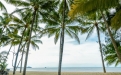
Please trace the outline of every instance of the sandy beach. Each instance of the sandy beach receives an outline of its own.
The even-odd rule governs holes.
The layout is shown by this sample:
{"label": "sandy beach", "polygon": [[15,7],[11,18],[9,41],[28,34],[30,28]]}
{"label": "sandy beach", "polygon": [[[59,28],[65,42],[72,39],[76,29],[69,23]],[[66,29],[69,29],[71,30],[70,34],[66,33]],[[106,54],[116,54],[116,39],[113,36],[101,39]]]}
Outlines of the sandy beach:
{"label": "sandy beach", "polygon": [[[121,72],[110,72],[106,73],[98,72],[62,72],[62,75],[121,75]],[[27,75],[57,75],[57,72],[39,72],[29,71],[28,70]],[[16,75],[22,75],[22,73],[16,72]],[[12,75],[12,72],[9,72],[9,75]]]}

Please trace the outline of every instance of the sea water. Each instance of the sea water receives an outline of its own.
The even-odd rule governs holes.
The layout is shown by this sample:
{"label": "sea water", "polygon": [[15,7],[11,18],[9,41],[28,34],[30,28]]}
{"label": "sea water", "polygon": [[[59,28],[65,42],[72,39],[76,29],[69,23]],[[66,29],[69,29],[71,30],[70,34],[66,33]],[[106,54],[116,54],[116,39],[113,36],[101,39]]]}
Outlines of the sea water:
{"label": "sea water", "polygon": [[[103,72],[103,68],[101,67],[62,67],[62,72]],[[25,70],[29,71],[33,71],[46,72],[57,72],[58,70],[58,68],[56,67],[46,67],[42,68],[28,68]],[[106,71],[109,72],[121,72],[121,67],[106,67]],[[21,69],[19,68],[16,70],[18,71]],[[10,70],[13,71],[12,67]]]}

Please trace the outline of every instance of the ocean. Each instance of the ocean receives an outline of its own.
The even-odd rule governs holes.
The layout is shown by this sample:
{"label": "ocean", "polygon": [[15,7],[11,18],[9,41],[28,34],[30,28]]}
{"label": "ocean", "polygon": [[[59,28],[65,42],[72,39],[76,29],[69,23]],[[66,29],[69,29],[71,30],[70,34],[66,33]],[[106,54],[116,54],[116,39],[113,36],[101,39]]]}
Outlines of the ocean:
{"label": "ocean", "polygon": [[[101,67],[62,67],[62,72],[103,72],[103,68]],[[33,71],[46,72],[57,72],[58,70],[58,68],[56,67],[46,67],[44,68],[27,68],[27,71]],[[121,67],[106,67],[106,71],[109,72],[121,72]],[[11,69],[10,67],[10,71],[13,71],[12,67]],[[21,69],[19,68],[16,70],[18,71]]]}

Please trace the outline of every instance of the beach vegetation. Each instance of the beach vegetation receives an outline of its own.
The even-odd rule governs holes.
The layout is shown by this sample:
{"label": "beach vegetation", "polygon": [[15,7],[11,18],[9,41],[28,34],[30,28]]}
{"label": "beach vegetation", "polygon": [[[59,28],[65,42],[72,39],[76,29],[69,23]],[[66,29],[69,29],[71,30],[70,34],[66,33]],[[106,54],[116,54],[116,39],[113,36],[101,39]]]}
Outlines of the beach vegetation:
{"label": "beach vegetation", "polygon": [[[28,31],[27,35],[28,33],[27,37],[28,35],[27,39],[28,43],[27,41],[26,53],[25,62],[23,74],[24,75],[26,74],[26,70],[27,64],[28,55],[29,51],[30,43],[34,43],[32,42],[31,41],[32,37],[30,36],[34,35],[31,33],[34,33],[34,28],[37,29],[38,26],[39,28],[38,22],[40,22],[40,20],[44,17],[45,17],[50,13],[47,13],[53,10],[54,10],[55,5],[53,4],[57,2],[58,1],[52,1],[54,0],[50,1],[38,0],[31,0],[25,1],[21,0],[17,1],[13,0],[6,0],[7,2],[14,5],[18,7],[15,11],[12,12],[12,14],[19,12],[25,13],[26,11],[26,15],[24,15],[28,18],[26,19],[29,19],[30,24],[31,24],[28,29]],[[18,48],[18,50],[16,54],[16,57],[14,67],[13,75],[15,75],[16,67],[18,56],[20,49],[21,43],[23,42],[20,42],[20,44]],[[37,34],[36,32],[37,30],[35,32],[35,34]],[[21,39],[22,41],[22,38]]]}
{"label": "beach vegetation", "polygon": [[[100,33],[104,33],[105,31],[104,24],[101,20],[100,22],[100,15],[96,13],[93,13],[91,17],[87,17],[83,16],[84,20],[83,20],[79,23],[83,25],[81,25],[84,29],[84,26],[86,30],[83,31],[82,29],[81,32],[82,30],[82,34],[87,34],[86,40],[92,35],[95,29],[96,29],[98,41],[100,50],[101,57],[103,69],[104,73],[106,73],[106,71],[104,63],[102,50],[101,39],[100,40],[101,36],[100,38]],[[83,21],[83,22],[82,23],[82,21]]]}
{"label": "beach vegetation", "polygon": [[[119,59],[118,58],[117,53],[116,55],[115,49],[111,41],[111,39],[110,39],[108,34],[106,34],[105,39],[105,43],[102,44],[103,49],[104,61],[106,61],[107,65],[107,66],[114,65],[115,65],[115,67],[119,65],[121,63]],[[121,43],[120,38],[119,34],[120,36],[120,31],[119,30],[117,31],[113,31],[113,37],[115,38],[116,42],[116,44],[120,52],[121,52],[121,44],[120,41]]]}
{"label": "beach vegetation", "polygon": [[7,56],[6,58],[7,52],[6,51],[2,51],[1,53],[0,51],[0,74],[6,74],[7,75],[8,74],[6,70],[8,64],[6,63],[7,61]]}
{"label": "beach vegetation", "polygon": [[[121,17],[121,0],[5,0],[8,4],[12,4],[16,9],[12,11],[14,12],[8,13],[8,12],[1,0],[0,3],[0,7],[1,11],[0,20],[0,47],[10,46],[6,55],[4,62],[0,61],[0,69],[5,70],[6,66],[7,66],[6,61],[13,47],[14,47],[14,50],[12,64],[14,60],[14,55],[15,57],[15,61],[12,65],[14,69],[13,70],[13,75],[15,75],[17,67],[18,67],[20,63],[21,65],[20,73],[22,71],[22,67],[24,56],[25,53],[25,59],[24,66],[23,75],[26,75],[26,70],[29,54],[30,49],[35,49],[33,50],[39,49],[39,44],[41,43],[42,45],[41,37],[46,36],[50,37],[54,36],[54,41],[55,45],[59,39],[59,58],[58,75],[61,75],[61,71],[63,55],[65,40],[65,36],[67,35],[72,38],[76,39],[77,42],[80,43],[80,38],[78,37],[82,36],[78,33],[84,34],[87,33],[86,41],[94,32],[92,31],[96,30],[97,31],[98,41],[100,49],[102,63],[104,72],[106,72],[104,62],[105,60],[108,65],[115,63],[115,67],[116,66],[120,63],[121,63],[120,41],[121,39],[117,40],[117,38],[115,38],[114,32],[116,32],[115,34],[119,33],[121,24],[120,15]],[[108,42],[102,46],[100,37],[100,33],[107,33],[109,37],[110,35]],[[112,15],[110,11],[111,10],[114,9],[115,11]],[[21,53],[21,56],[20,61],[18,58]],[[16,51],[15,47],[18,47]],[[0,59],[1,59],[1,56],[0,55]]]}
{"label": "beach vegetation", "polygon": [[[74,2],[71,7],[71,9],[69,13],[69,15],[72,19],[73,18],[81,16],[85,16],[90,18],[91,17],[93,16],[91,15],[95,13],[102,16],[99,16],[102,18],[99,20],[103,20],[103,21],[105,25],[106,30],[107,30],[110,37],[113,45],[115,49],[117,55],[120,61],[121,61],[121,53],[120,53],[116,44],[116,42],[112,34],[111,30],[111,26],[107,21],[107,16],[106,12],[110,10],[111,10],[111,8],[117,9],[115,8],[120,6],[120,0],[110,1],[112,0],[95,0],[97,1],[93,0],[74,0]],[[113,18],[111,21],[113,22]]]}

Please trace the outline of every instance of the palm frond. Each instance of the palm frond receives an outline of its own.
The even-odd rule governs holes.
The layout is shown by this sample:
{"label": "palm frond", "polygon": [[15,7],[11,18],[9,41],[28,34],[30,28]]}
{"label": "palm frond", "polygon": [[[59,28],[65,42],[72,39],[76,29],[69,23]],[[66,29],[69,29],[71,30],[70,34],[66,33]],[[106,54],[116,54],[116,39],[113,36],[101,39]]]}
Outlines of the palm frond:
{"label": "palm frond", "polygon": [[72,39],[73,37],[73,36],[69,30],[69,29],[66,28],[65,31],[66,34],[69,35]]}
{"label": "palm frond", "polygon": [[88,33],[86,39],[87,40],[92,34],[94,30],[94,26],[95,28],[94,24],[93,26],[89,28]]}
{"label": "palm frond", "polygon": [[72,37],[70,38],[75,38],[75,39],[79,44],[80,42],[80,40],[78,36],[78,32],[70,28],[74,27],[75,29],[76,25],[75,27],[73,26],[69,26],[69,27],[65,29],[65,33],[69,35],[68,36]]}
{"label": "palm frond", "polygon": [[33,41],[31,41],[31,44],[32,48],[36,50],[36,48],[39,49],[39,46]]}
{"label": "palm frond", "polygon": [[119,65],[120,64],[121,64],[119,60],[116,60],[115,67]]}
{"label": "palm frond", "polygon": [[56,31],[54,39],[54,43],[56,44],[60,36],[60,31],[58,31],[60,30]]}
{"label": "palm frond", "polygon": [[16,16],[12,16],[13,22],[19,23],[20,25],[20,23],[23,24],[23,21],[17,17]]}
{"label": "palm frond", "polygon": [[119,11],[118,11],[114,17],[113,17],[111,21],[111,25],[113,28],[118,30],[121,26],[121,20],[120,22],[121,18],[118,16],[121,16],[121,10]]}
{"label": "palm frond", "polygon": [[14,9],[16,10],[11,13],[12,14],[23,11],[28,10],[30,9],[28,8],[23,8],[19,9]]}
{"label": "palm frond", "polygon": [[7,2],[16,6],[21,6],[28,7],[30,4],[28,2],[21,0],[4,0]]}
{"label": "palm frond", "polygon": [[5,13],[8,13],[6,8],[2,2],[0,0],[0,9],[5,11]]}
{"label": "palm frond", "polygon": [[[107,10],[111,8],[115,7],[119,4],[119,0],[114,0],[116,1],[112,0],[95,0],[97,1],[91,0],[74,0],[74,2],[71,7],[71,11],[69,12],[69,16],[73,18],[73,17],[84,14],[89,13],[92,11],[95,12],[101,10]],[[86,10],[85,8],[86,6]]]}

